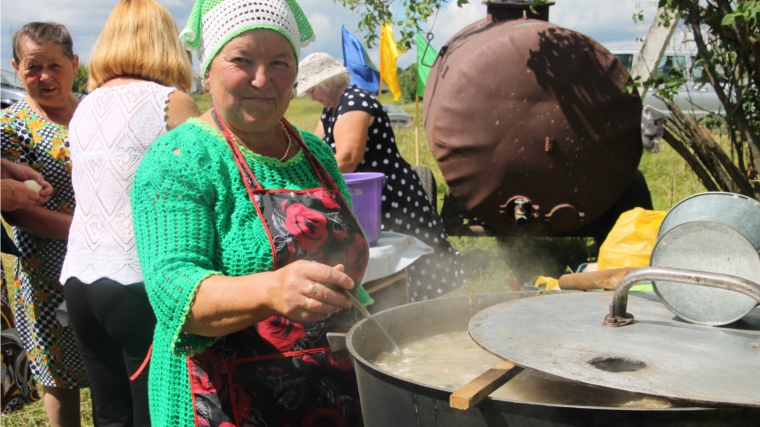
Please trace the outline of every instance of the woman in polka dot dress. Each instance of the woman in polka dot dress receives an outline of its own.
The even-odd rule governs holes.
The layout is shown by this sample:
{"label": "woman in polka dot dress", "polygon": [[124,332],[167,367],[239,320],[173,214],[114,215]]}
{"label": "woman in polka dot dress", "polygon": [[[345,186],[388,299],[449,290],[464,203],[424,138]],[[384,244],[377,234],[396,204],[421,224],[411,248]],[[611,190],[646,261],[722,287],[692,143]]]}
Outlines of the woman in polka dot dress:
{"label": "woman in polka dot dress", "polygon": [[459,260],[459,253],[451,246],[441,220],[427,196],[415,171],[401,156],[396,145],[395,136],[388,117],[382,106],[369,92],[350,85],[347,70],[326,53],[314,53],[303,59],[299,65],[297,92],[299,97],[309,95],[325,107],[315,133],[331,146],[335,154],[341,172],[382,172],[389,178],[382,194],[383,230],[411,235],[430,245],[436,252],[418,259],[409,269],[410,297],[413,302],[437,297],[462,285],[464,279]]}

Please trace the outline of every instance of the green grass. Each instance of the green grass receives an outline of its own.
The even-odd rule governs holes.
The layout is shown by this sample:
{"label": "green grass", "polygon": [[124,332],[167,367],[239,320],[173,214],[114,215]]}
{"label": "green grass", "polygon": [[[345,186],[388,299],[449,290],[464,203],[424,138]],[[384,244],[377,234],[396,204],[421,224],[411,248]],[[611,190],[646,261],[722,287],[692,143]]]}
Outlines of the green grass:
{"label": "green grass", "polygon": [[[41,400],[31,405],[28,405],[22,409],[7,415],[0,416],[0,427],[48,427],[50,426]],[[92,402],[89,389],[81,389],[80,394],[81,427],[93,427],[94,423],[92,415]]]}
{"label": "green grass", "polygon": [[[575,269],[578,263],[594,258],[594,251],[589,240],[556,238],[500,239],[493,237],[451,237],[453,246],[462,253],[462,259],[468,269],[467,284],[447,296],[511,290],[505,278],[516,274],[509,264],[522,267],[525,262],[533,262],[540,268],[556,268],[558,262],[569,259],[574,263],[566,268]],[[662,151],[657,154],[644,152],[639,168],[644,174],[651,192],[655,210],[666,210],[685,197],[705,190],[685,161],[666,144],[662,142]],[[298,128],[313,131],[321,114],[322,106],[308,98],[292,99],[286,118]],[[415,114],[415,104],[400,105],[406,111],[413,116],[419,125],[419,163],[431,169],[438,185],[438,205],[440,209],[445,191],[445,181],[428,147],[425,132]],[[48,426],[41,403],[36,403],[19,412],[0,418],[1,425],[7,427]],[[396,132],[396,140],[402,156],[411,164],[416,164],[415,131],[413,125]],[[82,390],[83,426],[91,426],[89,390]],[[195,98],[202,113],[210,108],[210,97],[196,94]],[[382,94],[381,103],[393,103],[390,94]],[[7,272],[12,273],[7,267],[11,257],[3,256],[3,263]],[[527,259],[525,254],[533,254],[538,258],[544,257],[547,259]]]}

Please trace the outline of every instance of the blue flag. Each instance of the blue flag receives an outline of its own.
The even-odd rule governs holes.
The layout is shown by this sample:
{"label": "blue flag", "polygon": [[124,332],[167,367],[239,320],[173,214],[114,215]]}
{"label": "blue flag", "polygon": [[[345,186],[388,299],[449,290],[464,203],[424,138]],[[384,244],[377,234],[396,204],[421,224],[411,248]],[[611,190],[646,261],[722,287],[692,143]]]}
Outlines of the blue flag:
{"label": "blue flag", "polygon": [[379,86],[379,71],[368,56],[361,42],[342,26],[343,51],[344,65],[348,69],[351,79],[351,83],[356,85],[360,88],[372,93],[377,93]]}

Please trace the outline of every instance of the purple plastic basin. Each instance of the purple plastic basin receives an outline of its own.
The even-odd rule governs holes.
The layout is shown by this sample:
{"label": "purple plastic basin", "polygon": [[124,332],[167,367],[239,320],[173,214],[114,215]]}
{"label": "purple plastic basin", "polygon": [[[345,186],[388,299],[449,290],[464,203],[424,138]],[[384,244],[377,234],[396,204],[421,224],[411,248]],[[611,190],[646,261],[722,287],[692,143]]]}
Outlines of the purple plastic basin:
{"label": "purple plastic basin", "polygon": [[380,235],[382,219],[381,216],[382,190],[387,179],[383,173],[367,172],[358,172],[354,173],[344,173],[343,175],[350,194],[353,210],[364,232],[370,246],[373,246],[378,240]]}

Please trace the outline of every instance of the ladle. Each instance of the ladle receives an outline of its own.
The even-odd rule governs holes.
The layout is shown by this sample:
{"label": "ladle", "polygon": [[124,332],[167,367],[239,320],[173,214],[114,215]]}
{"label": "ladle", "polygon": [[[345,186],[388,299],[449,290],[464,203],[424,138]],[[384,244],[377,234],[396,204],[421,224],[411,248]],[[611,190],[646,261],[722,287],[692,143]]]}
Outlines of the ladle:
{"label": "ladle", "polygon": [[378,329],[392,346],[394,352],[402,356],[404,355],[403,353],[395,342],[387,332],[371,314],[349,290],[335,285],[331,283],[319,282],[323,285],[334,291],[342,293],[369,321],[373,322]]}

